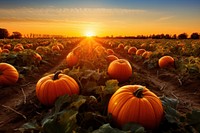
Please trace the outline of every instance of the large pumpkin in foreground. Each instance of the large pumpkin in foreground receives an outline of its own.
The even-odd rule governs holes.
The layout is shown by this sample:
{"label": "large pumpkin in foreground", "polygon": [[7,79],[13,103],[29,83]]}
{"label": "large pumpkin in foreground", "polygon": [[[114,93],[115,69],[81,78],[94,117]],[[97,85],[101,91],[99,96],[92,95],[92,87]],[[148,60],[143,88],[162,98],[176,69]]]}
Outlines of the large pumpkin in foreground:
{"label": "large pumpkin in foreground", "polygon": [[69,76],[64,74],[59,74],[62,72],[58,72],[55,74],[51,74],[44,77],[39,80],[36,85],[36,94],[39,101],[43,104],[49,106],[53,105],[56,100],[58,97],[66,94],[71,95],[75,94],[79,94],[79,87],[77,83],[73,78]]}
{"label": "large pumpkin in foreground", "polygon": [[10,85],[14,84],[18,81],[19,75],[19,74],[15,67],[7,63],[0,63],[0,85]]}
{"label": "large pumpkin in foreground", "polygon": [[123,82],[129,79],[132,75],[132,67],[129,62],[125,59],[118,59],[113,61],[109,64],[108,69],[108,74],[111,78],[116,79],[120,82]]}
{"label": "large pumpkin in foreground", "polygon": [[108,113],[111,114],[113,119],[115,123],[116,124],[121,127],[125,124],[129,122],[137,123],[140,124],[147,129],[154,129],[159,126],[160,123],[163,116],[163,109],[162,104],[159,98],[152,92],[145,87],[140,85],[125,85],[127,86],[123,86],[116,91],[112,96],[109,102],[108,107]]}

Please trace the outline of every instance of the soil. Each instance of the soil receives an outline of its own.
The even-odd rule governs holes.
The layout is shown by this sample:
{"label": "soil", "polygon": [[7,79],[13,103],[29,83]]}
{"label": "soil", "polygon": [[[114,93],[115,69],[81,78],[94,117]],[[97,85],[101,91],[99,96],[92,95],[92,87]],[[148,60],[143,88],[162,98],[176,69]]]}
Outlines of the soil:
{"label": "soil", "polygon": [[[36,117],[39,119],[42,118],[44,113],[48,112],[48,108],[44,108],[38,107],[39,106],[35,103],[39,103],[35,95],[35,86],[38,80],[46,73],[52,73],[59,69],[61,66],[65,65],[65,58],[68,52],[65,52],[59,60],[58,63],[54,63],[55,67],[43,65],[42,64],[39,72],[33,75],[33,74],[28,77],[27,76],[25,81],[23,80],[19,81],[15,86],[0,87],[0,106],[1,104],[0,111],[0,132],[10,133],[11,132],[20,132],[15,129],[19,128],[23,124]],[[150,89],[159,96],[163,96],[164,95],[170,97],[175,98],[179,100],[179,105],[178,110],[183,113],[190,111],[192,109],[200,109],[200,84],[199,79],[192,79],[186,77],[180,80],[177,75],[168,71],[164,69],[155,70],[150,70],[146,69],[143,65],[133,61],[130,57],[126,57],[132,64],[134,72],[140,73],[140,78],[144,80],[147,86],[153,86],[153,88],[148,88]]]}

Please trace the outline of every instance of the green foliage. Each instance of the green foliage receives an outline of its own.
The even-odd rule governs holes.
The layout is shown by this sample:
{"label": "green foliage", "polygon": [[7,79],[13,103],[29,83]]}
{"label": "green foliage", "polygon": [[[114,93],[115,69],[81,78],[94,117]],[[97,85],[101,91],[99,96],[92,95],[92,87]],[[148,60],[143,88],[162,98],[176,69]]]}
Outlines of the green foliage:
{"label": "green foliage", "polygon": [[185,114],[181,114],[177,109],[178,104],[178,100],[176,99],[174,99],[163,96],[161,99],[164,108],[165,116],[165,121],[163,121],[162,126],[161,124],[160,131],[161,129],[163,133],[170,132],[199,132],[200,130],[200,111],[198,110],[194,110]]}

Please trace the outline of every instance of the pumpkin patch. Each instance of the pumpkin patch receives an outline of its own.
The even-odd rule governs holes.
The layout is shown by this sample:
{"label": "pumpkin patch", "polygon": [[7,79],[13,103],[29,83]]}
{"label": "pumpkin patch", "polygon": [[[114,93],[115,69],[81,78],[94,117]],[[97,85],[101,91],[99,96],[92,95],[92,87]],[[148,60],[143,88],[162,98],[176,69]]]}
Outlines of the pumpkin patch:
{"label": "pumpkin patch", "polygon": [[[59,39],[53,38],[44,39],[42,38],[32,39],[27,38],[10,40],[6,39],[0,40],[0,61],[3,67],[0,64],[0,99],[1,105],[0,116],[1,120],[0,125],[0,132],[57,132],[61,133],[66,132],[86,133],[105,132],[114,132],[119,133],[135,132],[148,133],[159,132],[163,133],[176,132],[198,132],[199,100],[199,65],[200,61],[198,52],[199,50],[199,40],[180,40],[182,41],[162,39],[128,39],[92,37],[84,38],[63,38]],[[2,52],[6,48],[2,48],[7,44],[11,44],[11,48],[7,49],[9,52]],[[166,55],[170,55],[173,59],[169,58],[163,61],[159,60]],[[183,47],[176,47],[181,41],[185,44]],[[24,48],[18,51],[13,48]],[[58,47],[53,50],[53,46]],[[197,124],[191,123],[196,122]]]}

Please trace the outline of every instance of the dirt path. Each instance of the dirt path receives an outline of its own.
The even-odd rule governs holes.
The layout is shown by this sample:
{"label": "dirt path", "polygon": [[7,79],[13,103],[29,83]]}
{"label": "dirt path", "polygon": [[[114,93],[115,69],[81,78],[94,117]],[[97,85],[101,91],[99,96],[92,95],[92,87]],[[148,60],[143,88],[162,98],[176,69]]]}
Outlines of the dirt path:
{"label": "dirt path", "polygon": [[[38,80],[42,77],[43,73],[38,77],[34,80],[22,85],[19,84],[16,86],[1,88],[4,91],[0,95],[1,96],[0,101],[1,108],[0,109],[0,132],[14,132],[13,129],[19,128],[22,124],[37,116],[43,117],[42,116],[41,112],[45,110],[47,113],[48,109],[40,108],[34,103],[38,102],[35,96],[35,86]],[[200,109],[200,96],[199,91],[200,81],[187,81],[182,83],[178,80],[177,75],[168,72],[163,70],[149,70],[145,69],[145,67],[138,64],[132,61],[132,60],[129,56],[128,59],[132,64],[133,70],[140,74],[141,78],[145,80],[155,88],[151,90],[160,96],[164,95],[175,98],[179,99],[180,105],[179,110],[182,110],[182,112],[185,112],[192,108]],[[64,64],[65,60],[64,58],[59,62],[58,62],[56,66],[46,72],[51,73],[59,69],[60,66]],[[88,43],[86,40],[84,43]],[[98,43],[93,41],[94,43]],[[65,57],[66,55],[62,56]]]}

